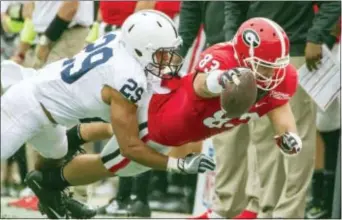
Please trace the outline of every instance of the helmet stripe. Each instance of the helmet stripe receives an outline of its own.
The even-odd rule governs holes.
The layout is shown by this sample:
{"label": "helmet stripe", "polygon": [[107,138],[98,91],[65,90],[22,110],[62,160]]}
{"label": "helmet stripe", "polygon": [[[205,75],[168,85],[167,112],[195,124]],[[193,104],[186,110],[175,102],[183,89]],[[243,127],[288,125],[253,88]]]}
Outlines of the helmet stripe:
{"label": "helmet stripe", "polygon": [[174,24],[174,21],[167,15],[159,11],[153,10],[143,10],[140,12],[149,12],[157,14],[166,19],[170,24],[174,31],[176,38],[178,37],[178,32]]}
{"label": "helmet stripe", "polygon": [[285,57],[286,48],[285,47],[285,41],[284,37],[282,33],[282,28],[275,22],[269,19],[264,18],[260,18],[265,21],[270,25],[272,26],[278,36],[279,40],[280,38],[281,48],[281,58]]}

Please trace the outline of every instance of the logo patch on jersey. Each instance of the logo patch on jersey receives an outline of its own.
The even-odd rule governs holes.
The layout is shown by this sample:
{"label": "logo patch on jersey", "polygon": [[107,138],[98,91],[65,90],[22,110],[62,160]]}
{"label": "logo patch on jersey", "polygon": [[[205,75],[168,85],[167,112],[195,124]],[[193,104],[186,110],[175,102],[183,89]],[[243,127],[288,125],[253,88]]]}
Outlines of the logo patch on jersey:
{"label": "logo patch on jersey", "polygon": [[285,93],[280,92],[272,90],[270,96],[276,99],[281,100],[288,100],[290,99],[290,95]]}
{"label": "logo patch on jersey", "polygon": [[248,29],[244,31],[242,36],[243,38],[244,43],[249,46],[253,46],[255,48],[259,46],[260,44],[260,38],[257,33],[254,30]]}

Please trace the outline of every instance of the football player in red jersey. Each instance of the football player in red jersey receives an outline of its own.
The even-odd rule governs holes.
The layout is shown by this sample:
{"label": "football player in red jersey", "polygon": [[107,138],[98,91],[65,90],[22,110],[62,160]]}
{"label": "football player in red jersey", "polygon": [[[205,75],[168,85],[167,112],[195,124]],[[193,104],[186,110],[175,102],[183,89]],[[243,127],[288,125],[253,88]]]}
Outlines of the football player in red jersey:
{"label": "football player in red jersey", "polygon": [[[238,125],[261,117],[267,114],[274,126],[276,134],[276,142],[282,152],[287,155],[295,155],[300,152],[302,146],[300,138],[296,133],[295,121],[288,101],[295,92],[298,82],[296,69],[289,62],[289,40],[282,28],[272,21],[264,18],[252,18],[241,25],[232,42],[214,45],[203,52],[195,73],[191,73],[181,79],[163,80],[162,86],[170,90],[166,93],[153,95],[150,101],[148,110],[142,117],[146,116],[145,120],[140,118],[140,137],[152,147],[160,152],[165,152],[166,146],[180,146],[190,142],[200,141],[219,133],[230,129]],[[114,136],[108,143],[101,155],[79,155],[62,168],[44,171],[42,175],[45,184],[61,190],[70,185],[78,185],[87,184],[109,176],[118,175],[134,175],[149,169],[120,155],[120,150]],[[255,77],[258,89],[258,96],[252,107],[246,113],[239,112],[239,117],[227,117],[227,113],[236,106],[222,106],[220,96],[227,83],[233,82],[239,84],[239,78],[235,76],[247,73],[246,68],[251,69]],[[190,155],[184,159],[168,158],[167,169],[172,171],[190,173],[192,169],[198,169],[198,156]],[[80,136],[88,142],[94,139],[85,139],[83,133],[90,132],[80,128]],[[109,138],[112,134],[109,127],[104,123],[103,129],[108,133]],[[145,159],[151,163],[157,163],[158,159],[150,157]],[[228,98],[229,94],[225,93],[222,99]],[[242,92],[248,95],[246,88]],[[241,85],[245,84],[241,80]]]}

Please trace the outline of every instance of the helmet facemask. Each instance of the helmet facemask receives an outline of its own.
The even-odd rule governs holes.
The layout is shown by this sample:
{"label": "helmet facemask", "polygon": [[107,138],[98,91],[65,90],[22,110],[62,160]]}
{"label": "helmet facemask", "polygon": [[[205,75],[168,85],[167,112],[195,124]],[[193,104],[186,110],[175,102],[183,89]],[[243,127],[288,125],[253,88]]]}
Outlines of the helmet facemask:
{"label": "helmet facemask", "polygon": [[[244,61],[245,65],[251,68],[256,78],[258,88],[263,90],[268,91],[275,89],[284,79],[286,74],[285,69],[286,67],[289,63],[289,57],[287,56],[283,58],[279,58],[274,62],[275,63],[266,61],[254,56],[254,51],[253,47],[251,47],[249,52],[251,56],[249,58],[245,58]],[[265,75],[265,73],[259,72],[260,69],[271,70],[272,74],[268,75],[270,74]]]}
{"label": "helmet facemask", "polygon": [[178,50],[173,47],[174,48],[160,48],[152,53],[152,62],[148,63],[145,68],[146,71],[160,78],[165,79],[170,79],[178,75],[178,73],[181,68],[183,63],[183,59],[181,55],[176,51]]}

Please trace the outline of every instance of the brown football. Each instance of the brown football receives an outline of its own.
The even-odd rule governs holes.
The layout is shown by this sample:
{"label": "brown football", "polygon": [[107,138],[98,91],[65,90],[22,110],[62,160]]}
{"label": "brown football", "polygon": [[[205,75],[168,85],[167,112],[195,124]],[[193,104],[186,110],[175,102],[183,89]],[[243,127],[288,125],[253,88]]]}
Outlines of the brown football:
{"label": "brown football", "polygon": [[226,111],[226,116],[230,118],[236,118],[249,111],[255,102],[257,97],[257,86],[255,78],[252,70],[245,68],[239,70],[240,74],[238,78],[240,82],[238,86],[232,82],[227,83],[224,90],[222,92],[220,97],[222,109]]}

